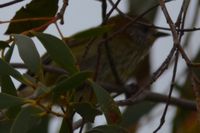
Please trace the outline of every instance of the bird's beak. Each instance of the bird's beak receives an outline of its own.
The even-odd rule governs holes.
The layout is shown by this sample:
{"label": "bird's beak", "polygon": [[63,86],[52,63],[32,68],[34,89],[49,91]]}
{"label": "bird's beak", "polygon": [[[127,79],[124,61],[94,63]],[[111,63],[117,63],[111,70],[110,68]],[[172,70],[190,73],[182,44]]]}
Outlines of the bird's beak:
{"label": "bird's beak", "polygon": [[155,33],[155,37],[157,38],[169,36],[170,34],[163,32],[159,32],[159,31]]}

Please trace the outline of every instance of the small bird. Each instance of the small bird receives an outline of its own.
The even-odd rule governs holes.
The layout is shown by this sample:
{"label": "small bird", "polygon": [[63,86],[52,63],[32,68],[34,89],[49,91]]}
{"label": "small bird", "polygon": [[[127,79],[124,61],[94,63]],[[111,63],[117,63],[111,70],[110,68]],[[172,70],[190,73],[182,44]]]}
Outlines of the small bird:
{"label": "small bird", "polygon": [[[140,62],[148,53],[155,40],[158,38],[168,36],[167,33],[157,31],[155,28],[142,24],[141,23],[145,23],[149,24],[146,20],[140,19],[141,24],[137,22],[130,22],[133,21],[120,15],[113,17],[108,20],[107,24],[110,28],[106,33],[108,37],[113,36],[107,41],[105,41],[106,37],[102,43],[102,37],[101,35],[97,37],[92,36],[91,38],[83,38],[79,39],[67,38],[66,41],[70,47],[73,55],[77,58],[78,64],[81,70],[87,70],[95,72],[97,68],[98,56],[100,50],[101,56],[99,60],[98,69],[98,74],[97,72],[96,77],[97,82],[102,83],[107,83],[111,84],[124,85],[128,80],[130,78],[134,77],[134,71],[136,67]],[[52,86],[61,81],[64,76],[66,80],[66,73],[60,74],[62,73],[54,73],[45,71],[44,75],[43,84],[46,86]],[[42,61],[44,65],[50,65],[58,67],[46,52],[42,57]],[[25,85],[21,85],[18,89],[23,96],[27,96],[27,91],[30,95],[32,93]],[[118,81],[115,75],[113,73],[113,68],[110,66],[114,67],[119,77]],[[28,74],[34,77],[34,74],[31,74],[29,70],[27,74]],[[108,53],[110,54],[111,60],[108,59]],[[108,44],[106,46],[104,42],[104,41]],[[109,47],[109,50],[107,50],[107,46]],[[112,61],[112,66],[110,62],[110,61]]]}
{"label": "small bird", "polygon": [[[155,28],[136,22],[129,22],[133,21],[128,18],[119,15],[114,17],[113,17],[108,20],[107,25],[111,25],[111,29],[107,32],[107,36],[112,36],[113,34],[117,34],[107,41],[107,46],[104,45],[104,43],[101,43],[102,39],[102,36],[94,39],[90,46],[87,46],[88,42],[91,38],[87,38],[82,40],[78,40],[68,39],[68,43],[71,48],[72,52],[78,60],[81,70],[89,70],[95,72],[97,68],[98,52],[98,47],[101,52],[101,57],[99,61],[98,72],[97,77],[97,81],[104,82],[111,82],[113,83],[120,82],[116,80],[116,75],[113,75],[113,71],[111,67],[114,67],[120,79],[123,83],[130,78],[134,76],[134,72],[135,68],[143,58],[147,55],[149,50],[153,44],[156,39],[162,37],[169,35],[166,33],[157,31]],[[49,72],[47,80],[48,84],[52,84],[55,80],[56,74],[50,74]],[[43,58],[44,62],[48,63],[49,57],[46,53]],[[140,19],[139,21],[144,23],[148,23],[145,19]],[[111,58],[109,61],[108,52]],[[125,26],[129,23],[131,23],[126,27]],[[109,52],[108,48],[109,46]]]}

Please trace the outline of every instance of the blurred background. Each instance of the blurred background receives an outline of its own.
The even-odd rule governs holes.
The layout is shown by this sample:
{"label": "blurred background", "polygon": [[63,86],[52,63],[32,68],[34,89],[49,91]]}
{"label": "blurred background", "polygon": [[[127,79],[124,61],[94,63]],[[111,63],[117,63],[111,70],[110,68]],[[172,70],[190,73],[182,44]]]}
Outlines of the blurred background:
{"label": "blurred background", "polygon": [[[69,0],[69,5],[67,8],[65,15],[65,25],[59,25],[62,31],[65,36],[69,36],[79,31],[93,27],[99,25],[101,22],[101,3],[95,0]],[[145,103],[145,105],[140,104],[132,107],[123,114],[127,119],[124,124],[128,125],[128,129],[129,128],[137,133],[141,133],[152,132],[159,124],[160,118],[162,113],[164,109],[164,104],[159,104],[147,107]],[[166,117],[166,121],[164,125],[160,131],[162,133],[170,133],[172,132],[177,133],[179,132],[184,133],[193,131],[194,133],[198,130],[195,125],[196,117],[195,119],[196,114],[192,112],[179,110],[175,107],[170,106]],[[149,76],[160,66],[168,54],[173,45],[173,41],[171,36],[163,38],[157,40],[151,50],[150,55],[145,60],[149,66],[149,71],[148,75],[143,75],[144,77]],[[194,94],[193,96],[192,89],[188,86],[187,79],[187,75],[185,62],[180,58],[178,66],[178,72],[176,80],[177,84],[177,88],[173,91],[173,96],[194,99]],[[131,10],[134,14],[139,14],[143,12],[157,3],[157,0],[122,0],[118,7],[122,11],[126,13]],[[194,31],[196,32],[185,33],[182,43],[185,47],[188,56],[192,59],[196,58],[198,62],[198,59],[200,38],[199,37],[199,31]],[[199,14],[200,2],[193,0],[190,4],[187,15],[185,28],[200,27]],[[172,75],[172,64],[167,70],[152,86],[152,90],[159,93],[168,94],[169,88]],[[20,9],[22,5],[25,5],[32,0],[26,0],[23,2],[21,2],[12,6],[0,9],[0,21],[10,20],[14,16],[16,11]],[[152,14],[147,14],[145,17],[151,21],[157,26],[168,27],[164,16],[159,7],[150,13]],[[167,3],[167,7],[173,20],[176,21],[181,7],[182,1],[178,0],[174,0],[174,1]],[[51,133],[55,133],[60,123],[59,119],[56,118],[52,120],[50,128]],[[8,24],[0,24],[0,40],[5,40],[9,37],[3,34],[6,31]],[[53,24],[44,32],[59,36]],[[138,117],[128,119],[129,114],[133,113],[136,108],[140,108],[141,114],[138,111]],[[12,58],[12,62],[22,62],[16,49],[14,53],[14,58]],[[39,43],[36,39],[37,47],[41,55],[46,51]],[[96,119],[95,123],[100,124],[104,123],[106,121],[101,117]],[[7,0],[1,0],[0,3],[1,4],[8,2]],[[136,121],[134,124],[128,122],[132,120]],[[16,80],[15,83],[17,87],[19,84]],[[113,16],[117,14],[115,11],[112,15]],[[60,0],[60,5],[62,4],[62,0]],[[108,10],[112,7],[110,5]],[[191,129],[186,130],[188,127]],[[139,119],[141,115],[142,119]],[[169,31],[164,31],[169,33]],[[20,71],[23,73],[24,71]],[[192,127],[189,126],[193,125]]]}

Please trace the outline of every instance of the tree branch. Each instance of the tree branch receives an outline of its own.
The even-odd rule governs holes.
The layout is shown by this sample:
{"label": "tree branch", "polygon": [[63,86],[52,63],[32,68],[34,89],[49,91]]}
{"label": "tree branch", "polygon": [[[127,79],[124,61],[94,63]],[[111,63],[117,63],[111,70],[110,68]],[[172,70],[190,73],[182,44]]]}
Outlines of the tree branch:
{"label": "tree branch", "polygon": [[[134,97],[134,93],[133,96],[129,98],[124,100],[116,101],[119,106],[126,106],[131,105],[142,102],[145,100],[148,101],[156,102],[157,103],[161,102],[162,103],[166,103],[168,99],[169,98],[165,95],[159,93],[151,92],[147,90],[144,90],[142,94],[137,98]],[[196,111],[196,105],[194,101],[183,99],[172,97],[169,102],[171,106],[172,105],[176,105],[175,106],[183,108],[189,110]],[[109,92],[120,93],[125,93],[130,92],[130,87],[128,87],[122,88],[115,85],[105,83],[101,83],[99,84]],[[67,75],[67,73],[64,69],[60,68],[57,68],[53,66],[48,65],[44,65],[43,67],[45,71],[61,74],[66,73]],[[27,68],[25,64],[17,63],[11,63],[10,65],[14,67],[14,68],[25,69]],[[137,88],[132,88],[133,93],[134,92],[137,91]]]}
{"label": "tree branch", "polygon": [[15,0],[2,4],[0,4],[0,8],[3,8],[8,6],[13,5],[20,2],[25,1],[23,0]]}
{"label": "tree branch", "polygon": [[146,91],[144,91],[144,94],[136,100],[135,101],[135,97],[132,97],[128,99],[124,100],[116,101],[119,106],[122,106],[133,105],[137,103],[143,102],[145,99],[145,101],[149,101],[157,103],[165,103],[169,100],[169,104],[172,105],[183,108],[184,109],[190,110],[193,111],[197,111],[196,104],[194,101],[183,99],[179,98],[171,97],[170,101],[169,99],[168,96],[158,93],[154,92]]}
{"label": "tree branch", "polygon": [[[68,72],[64,70],[64,69],[49,65],[43,65],[43,69],[48,72],[50,72],[60,74],[68,74]],[[21,63],[10,63],[11,66],[18,69],[27,69],[27,66],[25,64]]]}

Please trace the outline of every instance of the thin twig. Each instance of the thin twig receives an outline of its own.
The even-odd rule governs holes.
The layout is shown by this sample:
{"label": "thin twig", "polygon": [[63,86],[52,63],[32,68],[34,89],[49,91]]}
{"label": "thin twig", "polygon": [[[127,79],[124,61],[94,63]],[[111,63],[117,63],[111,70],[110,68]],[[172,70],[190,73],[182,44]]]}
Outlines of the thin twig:
{"label": "thin twig", "polygon": [[13,5],[20,2],[24,1],[26,0],[15,0],[2,4],[0,4],[0,8],[2,8]]}
{"label": "thin twig", "polygon": [[27,18],[17,19],[5,21],[0,21],[0,24],[11,23],[16,23],[30,21],[37,21],[46,20],[44,21],[48,20],[52,20],[54,18],[52,17],[35,17],[31,18]]}
{"label": "thin twig", "polygon": [[68,5],[69,0],[63,0],[63,4],[58,14],[57,15],[58,19],[59,17],[61,21],[60,20],[60,24],[62,24],[63,26],[64,22],[64,14],[66,9]]}
{"label": "thin twig", "polygon": [[[43,65],[43,69],[48,72],[50,72],[60,74],[67,74],[69,73],[64,70],[64,69],[49,65]],[[18,69],[27,69],[27,66],[25,64],[19,63],[10,63],[11,66]]]}
{"label": "thin twig", "polygon": [[[168,99],[170,105],[175,105],[175,106],[183,108],[188,110],[197,111],[195,102],[193,101],[180,98],[173,97],[173,95],[169,100],[169,96],[155,92],[152,92],[148,90],[144,90],[143,95],[139,98],[136,100],[135,101],[135,97],[131,97],[127,99],[123,100],[116,101],[119,106],[126,106],[133,105],[139,102],[150,101],[158,103],[167,103]],[[99,84],[109,92],[112,93],[126,92],[127,90],[124,89],[128,89],[127,87],[123,88],[122,87],[107,83],[101,83]]]}
{"label": "thin twig", "polygon": [[53,18],[44,24],[38,27],[25,31],[20,34],[22,34],[26,35],[33,31],[36,31],[34,32],[39,31],[45,29],[51,24],[56,22],[56,21],[60,19],[56,17],[53,17]]}
{"label": "thin twig", "polygon": [[160,130],[162,126],[163,126],[165,122],[165,118],[167,113],[168,107],[169,106],[172,95],[173,90],[175,82],[175,78],[177,73],[177,69],[178,61],[179,53],[177,49],[176,53],[174,67],[172,78],[170,89],[168,96],[168,97],[165,108],[164,109],[163,113],[161,117],[159,126],[152,132],[155,133]]}
{"label": "thin twig", "polygon": [[62,39],[62,41],[66,42],[65,41],[65,39],[62,32],[61,31],[61,30],[58,25],[56,21],[55,23],[54,23],[59,34]]}
{"label": "thin twig", "polygon": [[165,118],[167,111],[169,103],[169,101],[171,98],[173,88],[175,80],[176,73],[177,71],[177,67],[179,51],[182,55],[182,56],[185,60],[187,64],[191,64],[191,62],[184,51],[181,45],[180,46],[181,39],[183,35],[183,32],[177,32],[176,29],[177,26],[180,30],[180,26],[182,28],[184,28],[185,16],[186,16],[187,8],[185,10],[183,6],[186,6],[184,5],[185,3],[183,1],[182,7],[179,14],[176,24],[176,26],[171,19],[171,18],[165,6],[165,3],[161,0],[160,1],[160,5],[167,21],[170,27],[173,37],[174,43],[174,47],[175,45],[178,51],[176,53],[176,58],[174,66],[173,74],[172,79],[170,90],[168,97],[168,102],[167,102],[162,116],[161,117],[159,126],[153,131],[153,133],[157,133],[161,128],[163,125],[165,121]]}
{"label": "thin twig", "polygon": [[[116,83],[123,86],[123,83],[116,68],[116,66],[114,62],[114,60],[111,53],[111,48],[109,46],[109,42],[108,40],[104,42],[104,44],[106,52],[107,57],[110,67],[110,68],[115,79]],[[103,16],[103,20],[102,25],[106,24],[109,17],[112,13],[117,7],[121,1],[122,0],[118,0],[115,4],[114,3],[112,8],[108,13],[107,15],[105,11],[105,14],[101,15]],[[109,35],[105,33],[103,36],[104,37],[102,38],[106,40],[108,36]],[[105,2],[106,4],[106,1]]]}
{"label": "thin twig", "polygon": [[127,106],[134,105],[138,103],[140,103],[146,101],[158,103],[167,103],[168,101],[169,100],[169,104],[174,106],[182,108],[186,110],[197,111],[197,109],[195,101],[188,100],[180,98],[172,97],[171,96],[170,101],[168,97],[168,96],[158,93],[154,92],[151,92],[146,90],[145,92],[144,90],[144,94],[142,98],[137,100],[138,101],[133,101],[132,98],[127,99],[123,100],[116,101],[116,103],[120,106]]}
{"label": "thin twig", "polygon": [[137,101],[138,97],[142,97],[140,96],[145,94],[142,92],[146,91],[147,88],[149,88],[149,86],[153,84],[165,71],[168,67],[173,56],[176,49],[176,47],[174,46],[169,53],[169,54],[165,60],[163,62],[159,68],[154,72],[149,81],[149,82],[146,83],[143,87],[139,88],[139,89],[136,93],[131,96],[132,97],[132,101]]}
{"label": "thin twig", "polygon": [[172,35],[174,44],[178,49],[182,56],[188,66],[190,66],[192,64],[190,59],[189,58],[180,44],[178,37],[177,30],[176,32],[176,27],[171,18],[166,7],[164,0],[159,0],[160,5],[162,10],[164,14],[168,24],[171,30]]}

